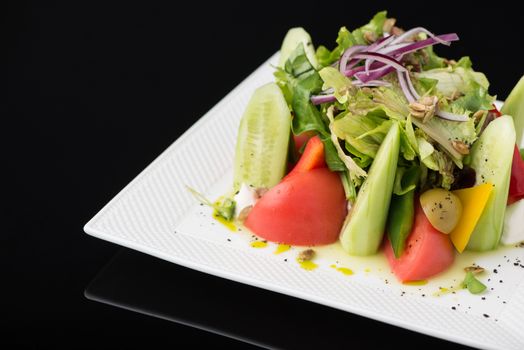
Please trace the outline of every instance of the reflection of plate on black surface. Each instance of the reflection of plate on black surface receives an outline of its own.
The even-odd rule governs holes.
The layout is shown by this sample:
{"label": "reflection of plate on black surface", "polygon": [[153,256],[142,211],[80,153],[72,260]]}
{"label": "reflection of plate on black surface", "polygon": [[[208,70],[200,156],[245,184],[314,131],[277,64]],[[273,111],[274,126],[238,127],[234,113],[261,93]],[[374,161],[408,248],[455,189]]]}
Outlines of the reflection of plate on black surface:
{"label": "reflection of plate on black surface", "polygon": [[88,299],[193,327],[263,347],[276,348],[310,348],[323,349],[328,345],[333,348],[351,345],[360,345],[370,348],[383,344],[388,339],[409,339],[410,347],[425,346],[429,343],[444,347],[452,344],[442,340],[433,338],[341,311],[299,299],[233,282],[198,272],[127,249],[122,249],[87,287],[85,294]]}

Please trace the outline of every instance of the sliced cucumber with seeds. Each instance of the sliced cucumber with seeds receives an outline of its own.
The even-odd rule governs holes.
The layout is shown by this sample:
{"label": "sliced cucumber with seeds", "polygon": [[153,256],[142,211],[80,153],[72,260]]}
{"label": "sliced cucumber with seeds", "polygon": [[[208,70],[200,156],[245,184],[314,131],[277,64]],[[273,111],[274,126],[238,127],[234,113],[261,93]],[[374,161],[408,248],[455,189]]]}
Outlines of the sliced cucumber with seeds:
{"label": "sliced cucumber with seeds", "polygon": [[477,251],[484,251],[497,249],[502,233],[509,189],[511,169],[516,135],[513,120],[510,116],[505,115],[496,119],[489,124],[474,145],[471,151],[471,166],[476,172],[476,185],[484,183],[491,183],[494,187],[480,218],[476,225],[468,243],[467,249]]}
{"label": "sliced cucumber with seeds", "polygon": [[502,114],[504,114],[512,116],[514,122],[516,133],[517,145],[522,146],[524,142],[523,140],[524,138],[524,76],[522,76],[519,81],[513,89],[503,105],[501,110]]}
{"label": "sliced cucumber with seeds", "polygon": [[352,255],[364,256],[375,254],[380,247],[385,229],[393,189],[399,154],[400,144],[400,130],[398,124],[394,123],[390,128],[378,151],[369,171],[368,176],[361,187],[355,203],[347,217],[340,236],[341,244],[345,251]]}
{"label": "sliced cucumber with seeds", "polygon": [[283,68],[286,62],[291,54],[297,47],[301,43],[303,44],[306,55],[311,64],[316,68],[318,67],[318,63],[316,58],[315,51],[310,35],[301,27],[297,27],[289,30],[284,39],[282,45],[280,52],[279,67]]}
{"label": "sliced cucumber with seeds", "polygon": [[259,88],[255,91],[248,104],[240,123],[237,140],[234,171],[234,191],[238,190],[242,183],[257,188],[269,188],[277,184],[285,174],[287,162],[288,145],[290,137],[291,114],[280,88],[274,83],[270,83]]}

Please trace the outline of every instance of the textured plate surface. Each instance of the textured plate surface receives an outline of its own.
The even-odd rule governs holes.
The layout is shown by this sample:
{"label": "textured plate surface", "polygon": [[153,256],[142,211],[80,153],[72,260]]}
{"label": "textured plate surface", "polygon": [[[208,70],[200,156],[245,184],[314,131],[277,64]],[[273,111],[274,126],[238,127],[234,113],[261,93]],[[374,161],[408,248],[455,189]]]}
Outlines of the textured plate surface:
{"label": "textured plate surface", "polygon": [[[276,54],[252,74],[197,122],[103,208],[84,228],[88,234],[200,271],[312,301],[434,336],[480,348],[507,349],[524,349],[524,249],[515,247],[488,254],[466,256],[464,262],[475,262],[488,269],[487,276],[483,279],[489,287],[484,299],[451,287],[461,282],[449,274],[448,280],[439,279],[422,286],[408,286],[397,284],[379,256],[366,261],[350,259],[340,255],[337,247],[324,249],[316,262],[320,267],[313,271],[302,270],[294,260],[297,253],[296,247],[276,256],[273,244],[261,249],[254,249],[250,244],[256,239],[243,230],[232,232],[213,219],[209,208],[202,207],[186,189],[186,184],[203,192],[210,198],[216,198],[227,191],[232,181],[232,166],[238,122],[253,91],[262,84],[272,81],[272,69],[269,64],[276,61]],[[354,269],[354,275],[347,276],[332,268],[334,263]],[[442,281],[448,281],[449,293],[437,293]]]}

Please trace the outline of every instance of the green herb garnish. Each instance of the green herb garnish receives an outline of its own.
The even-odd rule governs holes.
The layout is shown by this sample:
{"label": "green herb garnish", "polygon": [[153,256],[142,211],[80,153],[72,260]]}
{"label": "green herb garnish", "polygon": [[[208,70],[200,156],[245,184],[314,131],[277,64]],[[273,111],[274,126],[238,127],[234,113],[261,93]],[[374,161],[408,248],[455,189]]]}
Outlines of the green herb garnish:
{"label": "green herb garnish", "polygon": [[189,191],[194,195],[197,200],[206,205],[214,209],[216,214],[228,221],[232,220],[235,212],[236,202],[230,198],[226,198],[221,201],[218,201],[214,203],[209,200],[203,195],[197,191],[188,186],[186,186]]}
{"label": "green herb garnish", "polygon": [[473,273],[474,272],[467,272],[464,280],[461,285],[462,285],[462,288],[467,288],[470,293],[473,294],[479,294],[483,292],[488,287],[481,282],[477,279]]}

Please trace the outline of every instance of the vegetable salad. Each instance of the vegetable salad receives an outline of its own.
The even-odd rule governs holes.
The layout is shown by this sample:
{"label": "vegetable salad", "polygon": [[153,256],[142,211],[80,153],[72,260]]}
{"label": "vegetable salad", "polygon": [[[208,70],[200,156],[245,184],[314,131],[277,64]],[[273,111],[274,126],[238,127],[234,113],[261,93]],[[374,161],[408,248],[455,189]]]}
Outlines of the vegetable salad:
{"label": "vegetable salad", "polygon": [[[494,106],[495,97],[489,93],[489,82],[484,74],[474,70],[469,56],[454,60],[441,57],[435,52],[438,46],[456,44],[460,37],[456,33],[434,34],[425,28],[402,29],[384,12],[379,12],[366,25],[351,31],[342,26],[332,50],[322,45],[315,49],[310,35],[302,28],[292,28],[284,38],[278,65],[274,71],[275,82],[263,86],[255,91],[241,119],[237,141],[232,191],[220,203],[211,203],[196,193],[200,200],[214,207],[217,213],[227,220],[240,221],[256,235],[270,241],[286,244],[308,246],[330,244],[339,240],[347,253],[353,255],[386,254],[392,270],[401,282],[420,280],[442,272],[452,264],[455,256],[466,249],[480,251],[496,249],[500,243],[511,244],[524,240],[524,231],[512,222],[524,216],[524,163],[520,148],[524,126],[524,80],[520,80],[500,113]],[[472,272],[468,272],[466,283],[473,292],[481,290]]]}

